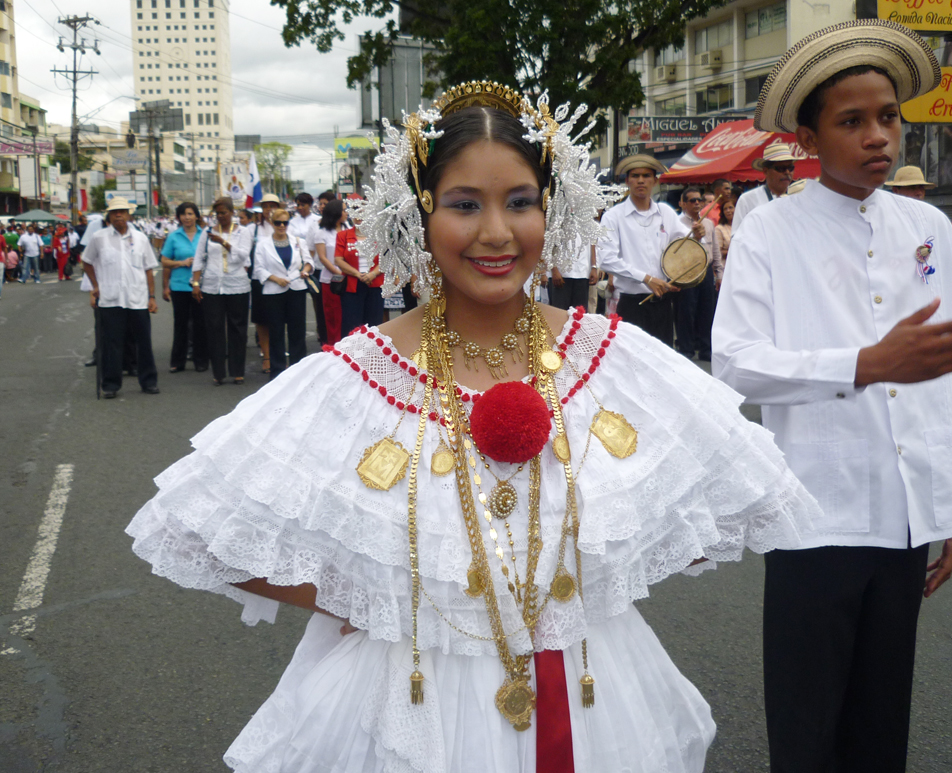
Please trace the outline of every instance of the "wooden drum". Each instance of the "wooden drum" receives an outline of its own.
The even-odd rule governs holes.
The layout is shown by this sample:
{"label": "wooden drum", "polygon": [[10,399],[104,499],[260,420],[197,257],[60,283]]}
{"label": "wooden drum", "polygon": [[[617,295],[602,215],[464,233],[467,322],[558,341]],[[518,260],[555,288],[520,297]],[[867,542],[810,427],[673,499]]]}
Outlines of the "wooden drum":
{"label": "wooden drum", "polygon": [[662,269],[668,282],[679,288],[690,288],[699,285],[705,277],[707,269],[707,252],[701,243],[690,237],[684,237],[672,241],[663,254],[661,262]]}

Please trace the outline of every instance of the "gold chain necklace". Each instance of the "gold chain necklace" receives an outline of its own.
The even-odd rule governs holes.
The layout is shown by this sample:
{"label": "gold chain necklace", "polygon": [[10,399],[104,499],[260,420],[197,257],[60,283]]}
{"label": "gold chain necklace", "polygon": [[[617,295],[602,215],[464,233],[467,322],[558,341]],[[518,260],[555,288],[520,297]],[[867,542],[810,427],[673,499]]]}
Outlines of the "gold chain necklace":
{"label": "gold chain necklace", "polygon": [[445,328],[445,324],[442,315],[433,322],[444,330],[446,344],[451,348],[462,348],[465,368],[478,371],[478,360],[482,359],[486,364],[492,378],[497,381],[508,376],[505,354],[509,354],[514,364],[523,360],[524,352],[520,345],[519,334],[524,336],[529,332],[532,304],[528,296],[522,313],[515,322],[512,331],[503,335],[498,346],[486,348],[465,339],[457,332]]}

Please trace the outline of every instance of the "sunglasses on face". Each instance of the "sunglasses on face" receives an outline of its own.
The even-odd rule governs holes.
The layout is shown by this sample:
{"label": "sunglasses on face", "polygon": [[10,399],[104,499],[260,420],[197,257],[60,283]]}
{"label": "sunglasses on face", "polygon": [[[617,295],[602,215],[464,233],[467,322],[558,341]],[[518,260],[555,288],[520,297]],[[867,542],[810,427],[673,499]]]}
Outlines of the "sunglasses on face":
{"label": "sunglasses on face", "polygon": [[775,166],[769,167],[774,170],[781,173],[790,173],[794,171],[794,165],[790,164],[788,165],[779,166]]}
{"label": "sunglasses on face", "polygon": [[692,198],[690,199],[686,199],[685,202],[691,204],[697,204],[702,202],[702,198]]}
{"label": "sunglasses on face", "polygon": [[273,221],[273,225],[276,227],[282,226],[287,226],[289,221],[287,220],[280,220],[276,221]]}

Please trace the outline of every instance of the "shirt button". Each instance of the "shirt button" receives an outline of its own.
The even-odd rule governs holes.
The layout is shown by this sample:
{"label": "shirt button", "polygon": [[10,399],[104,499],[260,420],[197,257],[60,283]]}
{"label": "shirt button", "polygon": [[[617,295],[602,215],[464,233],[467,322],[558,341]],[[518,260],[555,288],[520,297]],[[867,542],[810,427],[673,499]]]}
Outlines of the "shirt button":
{"label": "shirt button", "polygon": [[866,208],[865,205],[861,205],[859,209],[859,210],[861,213],[865,213],[866,212]]}
{"label": "shirt button", "polygon": [[902,449],[901,445],[897,445],[897,451],[898,455],[902,455]]}
{"label": "shirt button", "polygon": [[868,257],[872,258],[874,254],[872,250],[869,250],[867,254],[868,254]]}
{"label": "shirt button", "polygon": [[897,390],[893,388],[894,389],[890,389],[888,393],[890,397],[896,397],[897,395]]}
{"label": "shirt button", "polygon": [[874,297],[874,302],[878,304],[881,304],[883,300],[881,296],[878,295]]}
{"label": "shirt button", "polygon": [[845,399],[845,394],[841,392],[837,393],[836,394],[836,398],[841,399]]}

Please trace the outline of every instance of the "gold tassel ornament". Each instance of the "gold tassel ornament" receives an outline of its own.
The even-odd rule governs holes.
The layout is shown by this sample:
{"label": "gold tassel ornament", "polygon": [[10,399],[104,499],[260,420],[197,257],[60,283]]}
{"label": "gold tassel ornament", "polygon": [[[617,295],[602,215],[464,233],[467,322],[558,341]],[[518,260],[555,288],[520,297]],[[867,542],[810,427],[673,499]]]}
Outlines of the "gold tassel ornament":
{"label": "gold tassel ornament", "polygon": [[418,669],[410,675],[411,687],[411,703],[414,705],[422,705],[424,702],[424,693],[423,689],[424,681],[424,676]]}
{"label": "gold tassel ornament", "polygon": [[594,692],[595,679],[586,672],[580,680],[582,691],[582,704],[584,708],[590,708],[594,706],[595,699]]}

